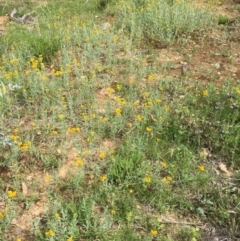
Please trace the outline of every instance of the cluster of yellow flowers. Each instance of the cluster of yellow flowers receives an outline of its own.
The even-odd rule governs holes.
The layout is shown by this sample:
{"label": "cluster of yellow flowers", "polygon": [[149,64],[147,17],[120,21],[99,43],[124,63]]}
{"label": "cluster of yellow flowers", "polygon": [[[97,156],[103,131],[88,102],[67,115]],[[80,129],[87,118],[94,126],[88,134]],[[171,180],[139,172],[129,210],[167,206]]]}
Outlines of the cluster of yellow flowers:
{"label": "cluster of yellow flowers", "polygon": [[8,197],[11,198],[16,197],[17,196],[17,192],[16,191],[12,191],[10,189],[7,193]]}
{"label": "cluster of yellow flowers", "polygon": [[68,127],[67,132],[69,133],[80,132],[80,128],[78,127]]}
{"label": "cluster of yellow flowers", "polygon": [[173,178],[170,176],[166,176],[168,177],[164,177],[162,180],[163,183],[167,183],[172,182]]}
{"label": "cluster of yellow flowers", "polygon": [[25,142],[20,141],[19,143],[18,141],[18,146],[20,147],[22,151],[27,151],[31,145],[31,142],[30,141],[23,143]]}
{"label": "cluster of yellow flowers", "polygon": [[84,166],[84,163],[81,157],[77,157],[74,164],[75,167]]}

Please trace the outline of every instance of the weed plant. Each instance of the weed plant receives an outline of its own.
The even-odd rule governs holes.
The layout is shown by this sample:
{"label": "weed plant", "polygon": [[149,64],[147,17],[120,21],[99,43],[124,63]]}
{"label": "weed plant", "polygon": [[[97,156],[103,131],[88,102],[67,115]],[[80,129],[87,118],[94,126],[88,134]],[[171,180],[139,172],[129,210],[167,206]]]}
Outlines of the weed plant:
{"label": "weed plant", "polygon": [[[228,229],[233,237],[239,230],[239,191],[229,186],[227,180],[216,175],[213,169],[214,163],[221,159],[234,174],[239,168],[239,124],[240,86],[227,83],[219,87],[199,84],[194,78],[180,75],[177,80],[165,75],[165,70],[155,58],[153,45],[147,46],[153,54],[138,54],[136,50],[145,49],[146,38],[171,43],[182,35],[214,25],[210,9],[203,9],[188,1],[122,1],[117,4],[113,1],[90,1],[86,3],[74,0],[53,2],[36,9],[39,21],[31,30],[16,23],[9,23],[7,35],[1,40],[4,47],[0,63],[0,152],[1,197],[0,202],[0,235],[5,240],[39,240],[43,241],[104,240],[203,240],[203,232],[197,227],[179,226],[173,230],[173,224],[164,224],[165,216],[184,221],[208,223],[214,226]],[[28,231],[20,233],[13,228],[13,223],[21,224],[21,213],[30,213],[32,219]],[[43,207],[37,216],[32,209],[37,207]],[[105,19],[110,22],[111,27],[103,28]],[[240,184],[237,174],[232,181]]]}

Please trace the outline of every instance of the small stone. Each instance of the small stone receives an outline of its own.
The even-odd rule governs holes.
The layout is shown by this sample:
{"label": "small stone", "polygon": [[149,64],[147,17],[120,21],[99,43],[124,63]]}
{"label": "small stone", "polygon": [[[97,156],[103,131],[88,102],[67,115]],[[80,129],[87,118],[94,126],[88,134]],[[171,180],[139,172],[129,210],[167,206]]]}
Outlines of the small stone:
{"label": "small stone", "polygon": [[221,64],[217,63],[214,65],[216,69],[219,69],[220,67],[220,65]]}
{"label": "small stone", "polygon": [[106,30],[107,29],[111,28],[112,25],[110,23],[106,22],[107,23],[104,23],[101,25],[102,29]]}

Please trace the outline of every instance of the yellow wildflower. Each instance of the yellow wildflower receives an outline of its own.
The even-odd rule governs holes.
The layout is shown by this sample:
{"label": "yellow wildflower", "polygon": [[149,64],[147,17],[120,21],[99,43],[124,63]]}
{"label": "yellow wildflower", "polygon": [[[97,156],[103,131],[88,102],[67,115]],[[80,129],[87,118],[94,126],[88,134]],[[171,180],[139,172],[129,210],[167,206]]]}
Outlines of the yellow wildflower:
{"label": "yellow wildflower", "polygon": [[131,194],[134,192],[133,189],[130,189],[129,192]]}
{"label": "yellow wildflower", "polygon": [[73,237],[71,236],[65,241],[73,241]]}
{"label": "yellow wildflower", "polygon": [[52,133],[53,135],[57,135],[58,133],[58,131],[57,130],[53,130]]}
{"label": "yellow wildflower", "polygon": [[116,107],[115,112],[118,116],[121,116],[122,112],[123,111],[119,108],[117,108]]}
{"label": "yellow wildflower", "polygon": [[122,86],[121,84],[117,84],[116,87],[117,90],[121,90]]}
{"label": "yellow wildflower", "polygon": [[1,211],[0,213],[0,219],[3,219],[4,217],[4,215]]}
{"label": "yellow wildflower", "polygon": [[142,95],[144,97],[148,97],[149,95],[149,93],[147,92],[143,92]]}
{"label": "yellow wildflower", "polygon": [[97,68],[100,73],[103,69],[103,68],[101,65],[97,67]]}
{"label": "yellow wildflower", "polygon": [[80,128],[78,127],[68,127],[67,132],[69,133],[80,132]]}
{"label": "yellow wildflower", "polygon": [[205,167],[203,165],[199,165],[198,168],[200,171],[204,172],[205,171]]}
{"label": "yellow wildflower", "polygon": [[208,90],[205,90],[202,92],[204,96],[208,96]]}
{"label": "yellow wildflower", "polygon": [[150,74],[149,76],[148,74],[148,79],[151,80],[152,80],[156,79],[157,75],[155,74]]}
{"label": "yellow wildflower", "polygon": [[16,241],[22,241],[22,239],[21,238],[17,238]]}
{"label": "yellow wildflower", "polygon": [[5,94],[6,92],[6,88],[3,86],[1,89],[2,94]]}
{"label": "yellow wildflower", "polygon": [[115,44],[118,40],[118,35],[116,34],[114,34],[113,41]]}
{"label": "yellow wildflower", "polygon": [[22,151],[27,151],[31,145],[31,142],[29,141],[25,143],[21,142],[18,142],[18,146],[20,147]]}
{"label": "yellow wildflower", "polygon": [[141,115],[137,115],[136,120],[140,122],[142,121],[143,117]]}
{"label": "yellow wildflower", "polygon": [[116,91],[112,88],[108,88],[108,94],[110,95],[114,93]]}
{"label": "yellow wildflower", "polygon": [[77,157],[75,163],[74,164],[77,168],[79,166],[83,166],[84,164],[84,163],[81,157]]}
{"label": "yellow wildflower", "polygon": [[111,215],[112,213],[114,215],[116,212],[113,208],[111,211]]}
{"label": "yellow wildflower", "polygon": [[63,72],[61,70],[57,70],[54,74],[55,76],[59,76],[63,75]]}
{"label": "yellow wildflower", "polygon": [[104,159],[106,156],[105,152],[101,151],[99,155],[100,160],[101,159]]}
{"label": "yellow wildflower", "polygon": [[134,102],[133,103],[134,106],[138,106],[139,104],[139,100],[137,100]]}
{"label": "yellow wildflower", "polygon": [[11,135],[10,138],[12,141],[15,141],[20,138],[19,137],[18,135]]}
{"label": "yellow wildflower", "polygon": [[17,193],[18,192],[9,190],[7,193],[8,197],[11,198],[16,197]]}
{"label": "yellow wildflower", "polygon": [[168,112],[170,108],[168,107],[170,106],[165,105],[167,106],[164,106],[165,111]]}
{"label": "yellow wildflower", "polygon": [[100,177],[100,181],[104,182],[107,178],[107,176],[105,175],[101,175]]}
{"label": "yellow wildflower", "polygon": [[162,161],[161,163],[160,161],[160,163],[163,168],[167,168],[167,163]]}
{"label": "yellow wildflower", "polygon": [[55,213],[55,218],[57,219],[61,219],[60,214],[59,213]]}
{"label": "yellow wildflower", "polygon": [[51,181],[51,176],[48,174],[46,174],[45,177],[45,182],[47,182]]}
{"label": "yellow wildflower", "polygon": [[65,117],[65,115],[63,114],[61,114],[58,116],[60,120],[63,120]]}
{"label": "yellow wildflower", "polygon": [[45,232],[45,235],[48,236],[54,236],[55,235],[54,231],[50,229],[50,230]]}
{"label": "yellow wildflower", "polygon": [[163,183],[168,183],[172,181],[172,177],[171,176],[166,176],[168,177],[164,177],[162,180]]}
{"label": "yellow wildflower", "polygon": [[150,127],[146,127],[146,131],[148,132],[152,132],[152,128]]}
{"label": "yellow wildflower", "polygon": [[144,179],[145,182],[147,183],[151,183],[151,177],[146,176]]}
{"label": "yellow wildflower", "polygon": [[158,233],[158,231],[156,230],[151,229],[153,230],[150,231],[151,235],[156,236]]}

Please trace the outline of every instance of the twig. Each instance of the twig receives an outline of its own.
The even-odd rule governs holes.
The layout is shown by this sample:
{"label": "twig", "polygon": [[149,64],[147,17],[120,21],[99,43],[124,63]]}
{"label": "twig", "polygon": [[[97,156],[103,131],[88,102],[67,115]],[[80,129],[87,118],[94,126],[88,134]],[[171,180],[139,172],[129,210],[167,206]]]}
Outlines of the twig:
{"label": "twig", "polygon": [[10,15],[10,19],[14,21],[18,22],[22,24],[24,24],[27,17],[28,17],[32,14],[30,13],[25,14],[21,17],[15,17],[15,15],[17,12],[18,11],[14,8]]}
{"label": "twig", "polygon": [[162,221],[159,223],[166,224],[179,224],[183,225],[196,226],[203,226],[203,224],[201,223],[196,223],[184,222],[170,221]]}

